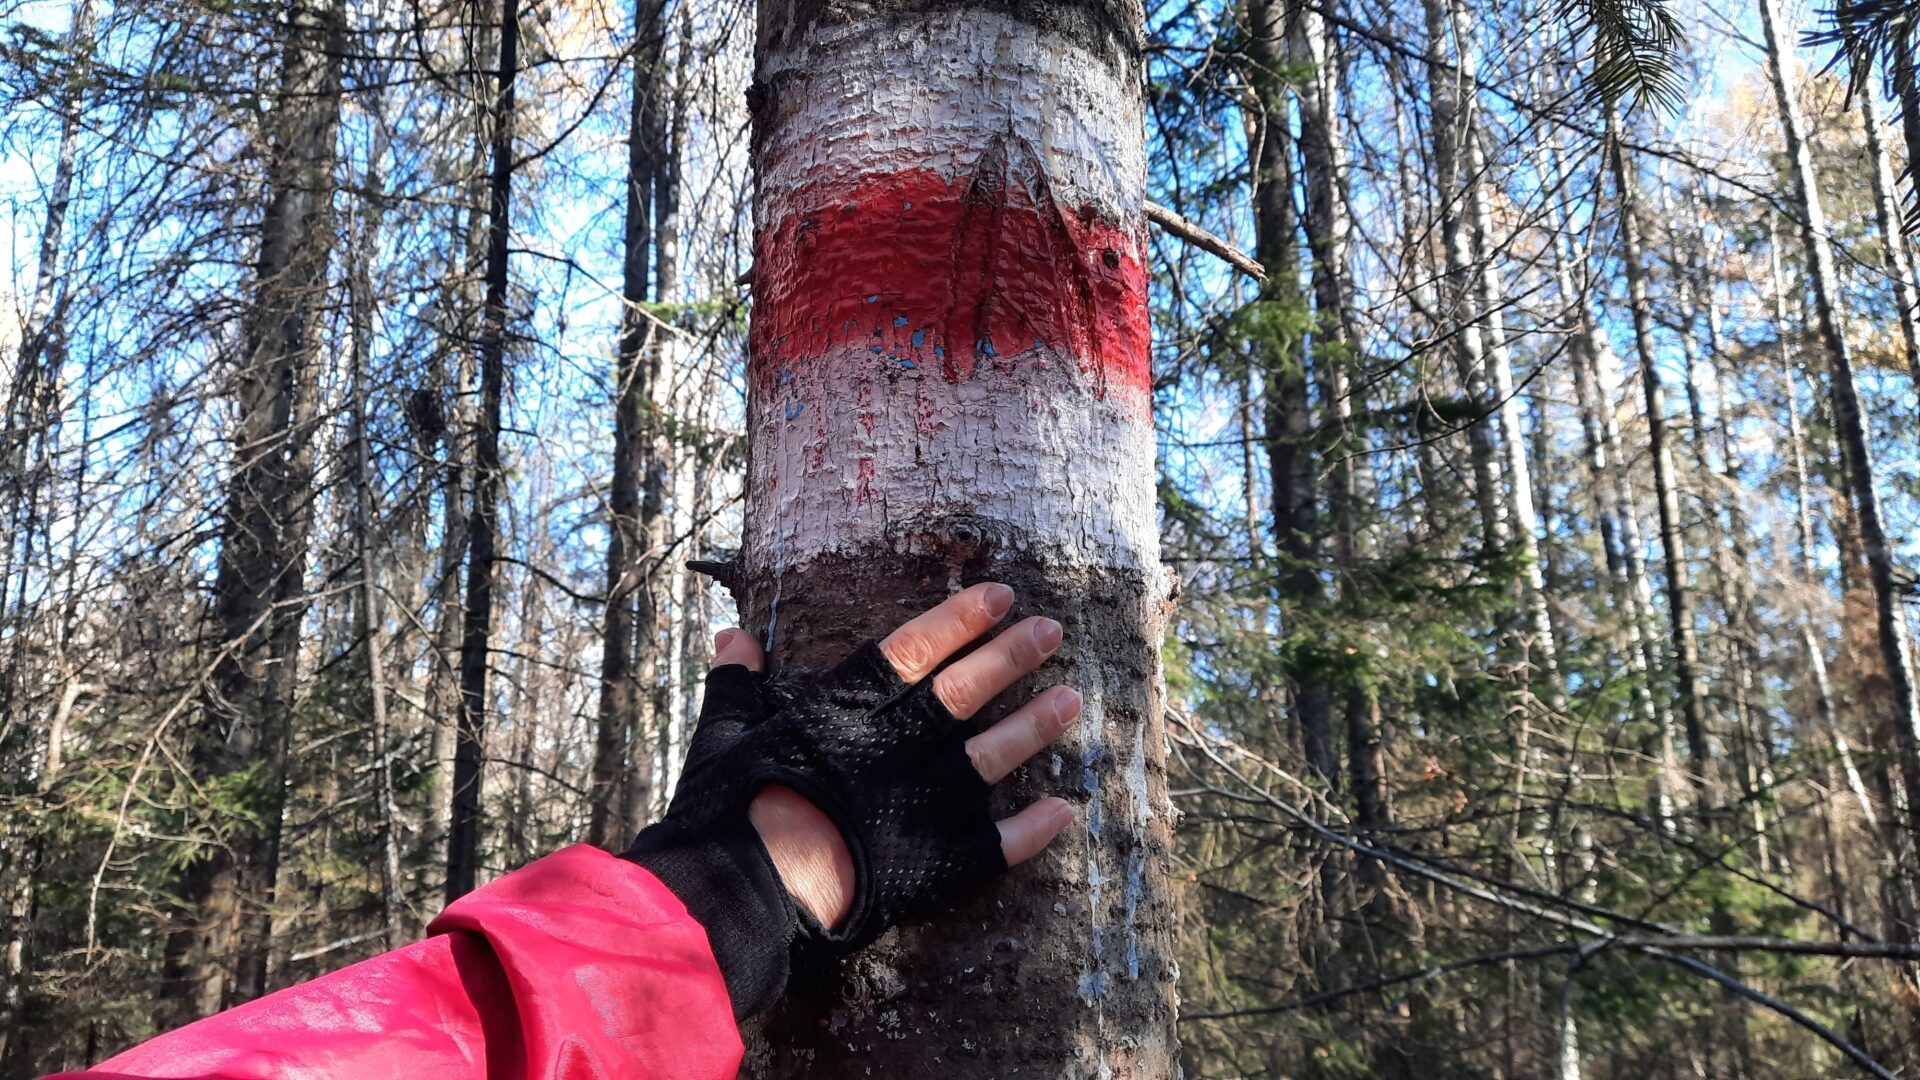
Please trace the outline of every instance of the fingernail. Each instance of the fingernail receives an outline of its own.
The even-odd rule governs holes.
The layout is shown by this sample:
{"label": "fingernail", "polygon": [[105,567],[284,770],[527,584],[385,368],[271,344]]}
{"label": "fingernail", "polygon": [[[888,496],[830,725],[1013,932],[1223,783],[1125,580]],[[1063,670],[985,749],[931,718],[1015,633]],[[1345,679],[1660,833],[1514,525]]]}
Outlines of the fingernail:
{"label": "fingernail", "polygon": [[1063,729],[1075,721],[1082,712],[1083,701],[1082,696],[1078,691],[1069,688],[1055,695],[1054,710],[1056,721]]}
{"label": "fingernail", "polygon": [[738,631],[732,627],[719,632],[714,639],[713,648],[716,653],[724,651],[731,643]]}
{"label": "fingernail", "polygon": [[1050,821],[1053,828],[1063,828],[1074,819],[1074,810],[1072,805],[1064,800],[1060,800],[1056,804]]}
{"label": "fingernail", "polygon": [[1060,645],[1062,638],[1062,625],[1051,618],[1042,618],[1035,623],[1032,630],[1033,641],[1043,654],[1050,654]]}
{"label": "fingernail", "polygon": [[1011,608],[1014,598],[1014,590],[1003,584],[995,583],[987,586],[983,596],[983,607],[994,618],[1003,617]]}

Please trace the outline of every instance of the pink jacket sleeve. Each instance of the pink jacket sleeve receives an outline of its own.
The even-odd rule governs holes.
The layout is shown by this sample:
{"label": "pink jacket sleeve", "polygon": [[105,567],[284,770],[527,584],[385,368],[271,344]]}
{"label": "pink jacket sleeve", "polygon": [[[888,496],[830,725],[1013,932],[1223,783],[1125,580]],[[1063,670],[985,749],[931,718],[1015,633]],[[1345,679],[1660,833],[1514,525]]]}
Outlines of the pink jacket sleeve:
{"label": "pink jacket sleeve", "polygon": [[401,1080],[614,1080],[731,1080],[743,1050],[724,983],[703,931],[671,892],[643,868],[584,845],[567,848],[501,878],[449,906],[428,928],[434,936],[156,1037],[70,1079],[156,1078],[241,1080],[392,1077]]}

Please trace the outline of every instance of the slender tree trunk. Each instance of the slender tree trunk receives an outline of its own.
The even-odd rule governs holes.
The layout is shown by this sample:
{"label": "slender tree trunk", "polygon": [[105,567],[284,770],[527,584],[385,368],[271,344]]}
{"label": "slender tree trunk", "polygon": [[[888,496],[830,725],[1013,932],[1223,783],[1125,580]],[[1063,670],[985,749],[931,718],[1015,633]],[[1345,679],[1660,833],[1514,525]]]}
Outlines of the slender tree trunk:
{"label": "slender tree trunk", "polygon": [[[1603,392],[1600,374],[1603,349],[1610,357],[1610,347],[1595,324],[1585,295],[1576,284],[1570,223],[1561,200],[1550,200],[1555,284],[1564,304],[1576,405],[1581,421],[1593,498],[1593,512],[1601,537],[1614,606],[1623,613],[1627,640],[1623,655],[1632,683],[1632,715],[1644,731],[1657,733],[1654,800],[1662,829],[1671,829],[1677,787],[1673,779],[1671,722],[1653,698],[1644,629],[1649,623],[1650,592],[1636,572],[1639,568],[1638,529],[1629,492],[1623,493],[1623,476],[1618,468],[1619,440],[1609,397]],[[1541,175],[1558,189],[1567,179],[1557,139],[1550,135],[1541,146]]]}
{"label": "slender tree trunk", "polygon": [[[1789,459],[1793,474],[1800,575],[1807,590],[1820,593],[1825,587],[1816,563],[1808,476],[1795,372],[1799,369],[1788,343],[1789,311],[1778,255],[1778,234],[1769,215],[1769,269],[1780,364],[1781,384],[1789,419]],[[1821,730],[1828,737],[1861,815],[1875,837],[1881,836],[1879,817],[1852,753],[1850,742],[1841,724],[1825,657],[1825,648],[1814,625],[1814,613],[1811,607],[1801,615],[1801,640],[1811,681]]]}
{"label": "slender tree trunk", "polygon": [[1791,70],[1781,45],[1781,17],[1777,0],[1759,0],[1763,29],[1793,178],[1788,194],[1805,249],[1818,336],[1829,360],[1833,421],[1842,448],[1854,511],[1874,593],[1878,636],[1890,686],[1889,718],[1897,739],[1902,777],[1908,793],[1908,828],[1920,845],[1920,802],[1912,794],[1920,791],[1920,713],[1908,634],[1893,573],[1894,551],[1886,535],[1875,480],[1869,434],[1854,382],[1852,360],[1837,308],[1841,298],[1827,224]]}
{"label": "slender tree trunk", "polygon": [[254,780],[245,796],[261,826],[231,823],[227,843],[212,845],[181,873],[170,908],[158,1024],[170,1027],[263,991],[285,781],[287,726],[295,688],[299,633],[305,610],[304,573],[310,493],[310,445],[319,316],[326,300],[328,261],[333,239],[330,206],[341,93],[344,11],[336,0],[298,0],[287,9],[279,102],[269,121],[268,202],[261,226],[254,299],[235,383],[238,416],[214,594],[214,617],[223,641],[190,743],[191,767],[206,779],[253,768]]}
{"label": "slender tree trunk", "polygon": [[[1324,606],[1325,594],[1319,573],[1317,463],[1304,335],[1307,302],[1300,289],[1299,222],[1295,204],[1294,157],[1288,88],[1279,75],[1289,63],[1285,5],[1274,0],[1255,0],[1249,6],[1256,68],[1252,76],[1259,108],[1252,127],[1257,144],[1254,192],[1256,253],[1270,273],[1262,292],[1253,346],[1264,392],[1264,425],[1278,571],[1279,612],[1283,634],[1308,638],[1315,611]],[[1333,741],[1331,692],[1316,664],[1308,663],[1291,679],[1293,719],[1310,774],[1334,791],[1342,782]]]}
{"label": "slender tree trunk", "polygon": [[1920,284],[1916,284],[1913,260],[1902,225],[1893,169],[1884,140],[1877,106],[1872,93],[1862,93],[1858,108],[1871,161],[1876,222],[1882,241],[1882,265],[1891,284],[1908,365],[1920,395]]}
{"label": "slender tree trunk", "polygon": [[460,690],[445,894],[448,903],[471,891],[477,885],[481,827],[481,793],[488,714],[487,698],[498,531],[498,501],[502,482],[500,450],[505,354],[507,344],[511,186],[519,32],[519,0],[502,0],[499,27],[500,43],[497,96],[493,112],[485,310],[479,344],[480,413],[475,434],[473,498],[465,574],[465,599],[459,662]]}
{"label": "slender tree trunk", "polygon": [[[634,758],[641,752],[643,683],[636,668],[636,603],[640,594],[651,589],[642,560],[648,528],[641,514],[641,485],[653,464],[653,381],[649,365],[653,327],[644,306],[652,299],[650,271],[657,147],[649,121],[652,97],[657,93],[658,59],[663,5],[656,0],[637,0],[635,14],[636,46],[628,138],[628,172],[624,243],[623,314],[617,351],[613,469],[609,501],[609,535],[606,564],[606,610],[601,671],[601,688],[590,794],[589,842],[601,846],[624,846],[638,824],[630,815],[628,789],[636,775]],[[644,640],[638,647],[651,653],[654,643]]]}
{"label": "slender tree trunk", "polygon": [[363,209],[355,262],[348,282],[353,359],[351,401],[355,499],[353,522],[356,558],[359,565],[358,636],[365,653],[380,855],[381,910],[387,948],[397,948],[406,943],[404,879],[401,868],[398,813],[392,775],[390,725],[384,653],[386,646],[384,605],[374,541],[378,527],[368,419],[368,407],[374,295],[367,262],[375,248],[379,214],[376,194]]}
{"label": "slender tree trunk", "polygon": [[[1745,540],[1747,521],[1738,499],[1720,494],[1739,491],[1739,467],[1734,442],[1726,432],[1731,423],[1726,385],[1718,376],[1719,324],[1712,284],[1705,270],[1706,220],[1696,200],[1692,200],[1693,250],[1686,255],[1685,279],[1679,283],[1684,301],[1681,340],[1689,424],[1686,442],[1699,482],[1698,501],[1705,519],[1720,526],[1721,538],[1712,545],[1712,596],[1720,611],[1719,653],[1721,658],[1725,730],[1731,732],[1743,803],[1752,829],[1756,861],[1764,872],[1773,872],[1775,851],[1767,809],[1773,803],[1774,775],[1767,716],[1752,705],[1755,627],[1752,615],[1751,575]],[[1710,369],[1720,390],[1717,424],[1709,424],[1702,374]],[[1723,463],[1718,471],[1712,463],[1710,428],[1718,428]],[[1703,716],[1713,712],[1703,700]],[[1724,484],[1715,484],[1716,471]]]}
{"label": "slender tree trunk", "polygon": [[1460,33],[1465,21],[1456,0],[1423,0],[1426,36],[1426,63],[1431,103],[1436,207],[1445,254],[1445,274],[1439,298],[1443,323],[1439,331],[1452,337],[1449,346],[1458,370],[1467,408],[1474,412],[1467,428],[1475,480],[1475,498],[1481,514],[1483,547],[1489,552],[1501,551],[1509,541],[1509,526],[1493,419],[1497,409],[1488,386],[1484,314],[1478,302],[1482,285],[1475,259],[1469,192],[1478,187],[1479,177],[1471,171],[1472,105],[1463,68],[1449,58],[1448,41],[1462,57],[1471,47]]}
{"label": "slender tree trunk", "polygon": [[[20,692],[31,612],[25,597],[33,535],[44,530],[37,508],[41,485],[51,483],[52,476],[38,464],[50,451],[51,433],[60,416],[61,307],[66,288],[62,267],[77,161],[77,124],[85,73],[92,57],[95,14],[93,0],[76,0],[63,45],[78,65],[59,95],[61,122],[46,213],[40,233],[34,283],[0,426],[0,494],[7,498],[8,556],[11,565],[18,542],[20,558],[0,580],[0,631],[8,640],[0,664],[0,718],[13,718],[30,707]],[[1,791],[34,796],[0,818],[0,934],[0,1068],[4,1068],[27,991],[28,949],[36,887],[46,843],[36,820],[59,763],[61,727],[51,723],[45,731],[27,731],[19,757],[0,750],[0,766],[14,771]],[[6,605],[17,575],[20,599]]]}
{"label": "slender tree trunk", "polygon": [[1687,554],[1680,524],[1678,479],[1668,432],[1663,382],[1655,364],[1656,348],[1639,231],[1639,201],[1637,179],[1618,138],[1618,118],[1610,115],[1610,158],[1619,199],[1622,252],[1644,393],[1663,557],[1666,564],[1666,592],[1672,638],[1674,683],[1692,766],[1690,773],[1697,799],[1704,809],[1712,805],[1711,777],[1712,757],[1702,710],[1699,651],[1693,622]]}
{"label": "slender tree trunk", "polygon": [[1003,811],[1051,790],[1079,800],[1080,825],[940,924],[898,935],[849,964],[847,985],[792,993],[758,1051],[764,1076],[914,1076],[932,1067],[948,1078],[1164,1078],[1175,1074],[1172,917],[1158,643],[1167,597],[1156,532],[1146,296],[1141,8],[1124,3],[1056,2],[1015,9],[956,3],[875,13],[862,4],[830,2],[763,12],[758,37],[754,143],[757,229],[748,412],[751,441],[740,586],[743,611],[783,669],[818,667],[969,582],[994,578],[1015,587],[1019,614],[1046,612],[1065,623],[1066,647],[1027,687],[1066,681],[1084,692],[1087,710],[1066,744],[1016,775],[995,798]]}
{"label": "slender tree trunk", "polygon": [[[470,459],[479,428],[476,395],[478,322],[484,321],[484,289],[488,183],[486,144],[479,136],[484,130],[487,105],[475,103],[475,140],[469,160],[458,228],[454,241],[453,284],[445,294],[453,356],[451,371],[435,392],[448,392],[449,402],[444,464],[441,470],[442,524],[433,597],[432,657],[426,699],[432,725],[430,744],[433,771],[430,779],[423,854],[434,865],[445,867],[453,813],[453,789],[459,705],[459,654],[465,615],[461,579],[464,554],[468,546],[472,503]],[[470,0],[467,9],[473,31],[465,36],[467,68],[477,73],[494,36],[485,23],[482,0]],[[473,84],[483,85],[476,73]]]}

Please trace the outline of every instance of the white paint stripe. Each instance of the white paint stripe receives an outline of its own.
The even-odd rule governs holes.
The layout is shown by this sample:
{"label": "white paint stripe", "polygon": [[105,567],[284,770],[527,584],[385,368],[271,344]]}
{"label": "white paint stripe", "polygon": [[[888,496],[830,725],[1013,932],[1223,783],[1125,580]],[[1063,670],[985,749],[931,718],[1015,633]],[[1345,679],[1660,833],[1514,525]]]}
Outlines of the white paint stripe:
{"label": "white paint stripe", "polygon": [[1089,203],[1117,223],[1137,221],[1144,212],[1144,119],[1138,89],[1080,43],[1001,13],[969,10],[936,12],[910,20],[880,18],[813,27],[806,45],[766,57],[758,78],[780,87],[774,106],[781,112],[762,126],[773,138],[759,150],[756,213],[763,229],[796,212],[809,212],[863,178],[909,169],[929,169],[955,178],[969,173],[996,136],[1038,158],[1057,198],[1074,207]]}
{"label": "white paint stripe", "polygon": [[821,553],[857,554],[908,541],[920,526],[961,514],[996,522],[1010,545],[1082,566],[1154,570],[1159,564],[1150,404],[1145,388],[1111,388],[1102,399],[1072,357],[1046,352],[1023,353],[1008,372],[989,367],[958,383],[926,368],[894,371],[862,350],[798,366],[781,393],[759,393],[750,412],[753,483],[748,487],[749,561],[760,566],[777,550],[784,565],[798,565]]}

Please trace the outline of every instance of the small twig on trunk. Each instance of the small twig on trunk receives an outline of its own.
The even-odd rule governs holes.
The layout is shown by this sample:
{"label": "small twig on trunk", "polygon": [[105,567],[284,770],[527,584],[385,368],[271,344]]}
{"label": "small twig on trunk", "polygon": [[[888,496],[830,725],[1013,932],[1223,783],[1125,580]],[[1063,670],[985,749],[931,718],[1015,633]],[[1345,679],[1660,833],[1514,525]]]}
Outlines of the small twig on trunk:
{"label": "small twig on trunk", "polygon": [[1260,263],[1217,235],[1168,208],[1150,201],[1146,205],[1146,216],[1168,233],[1220,258],[1241,272],[1264,284],[1267,277],[1266,270]]}

